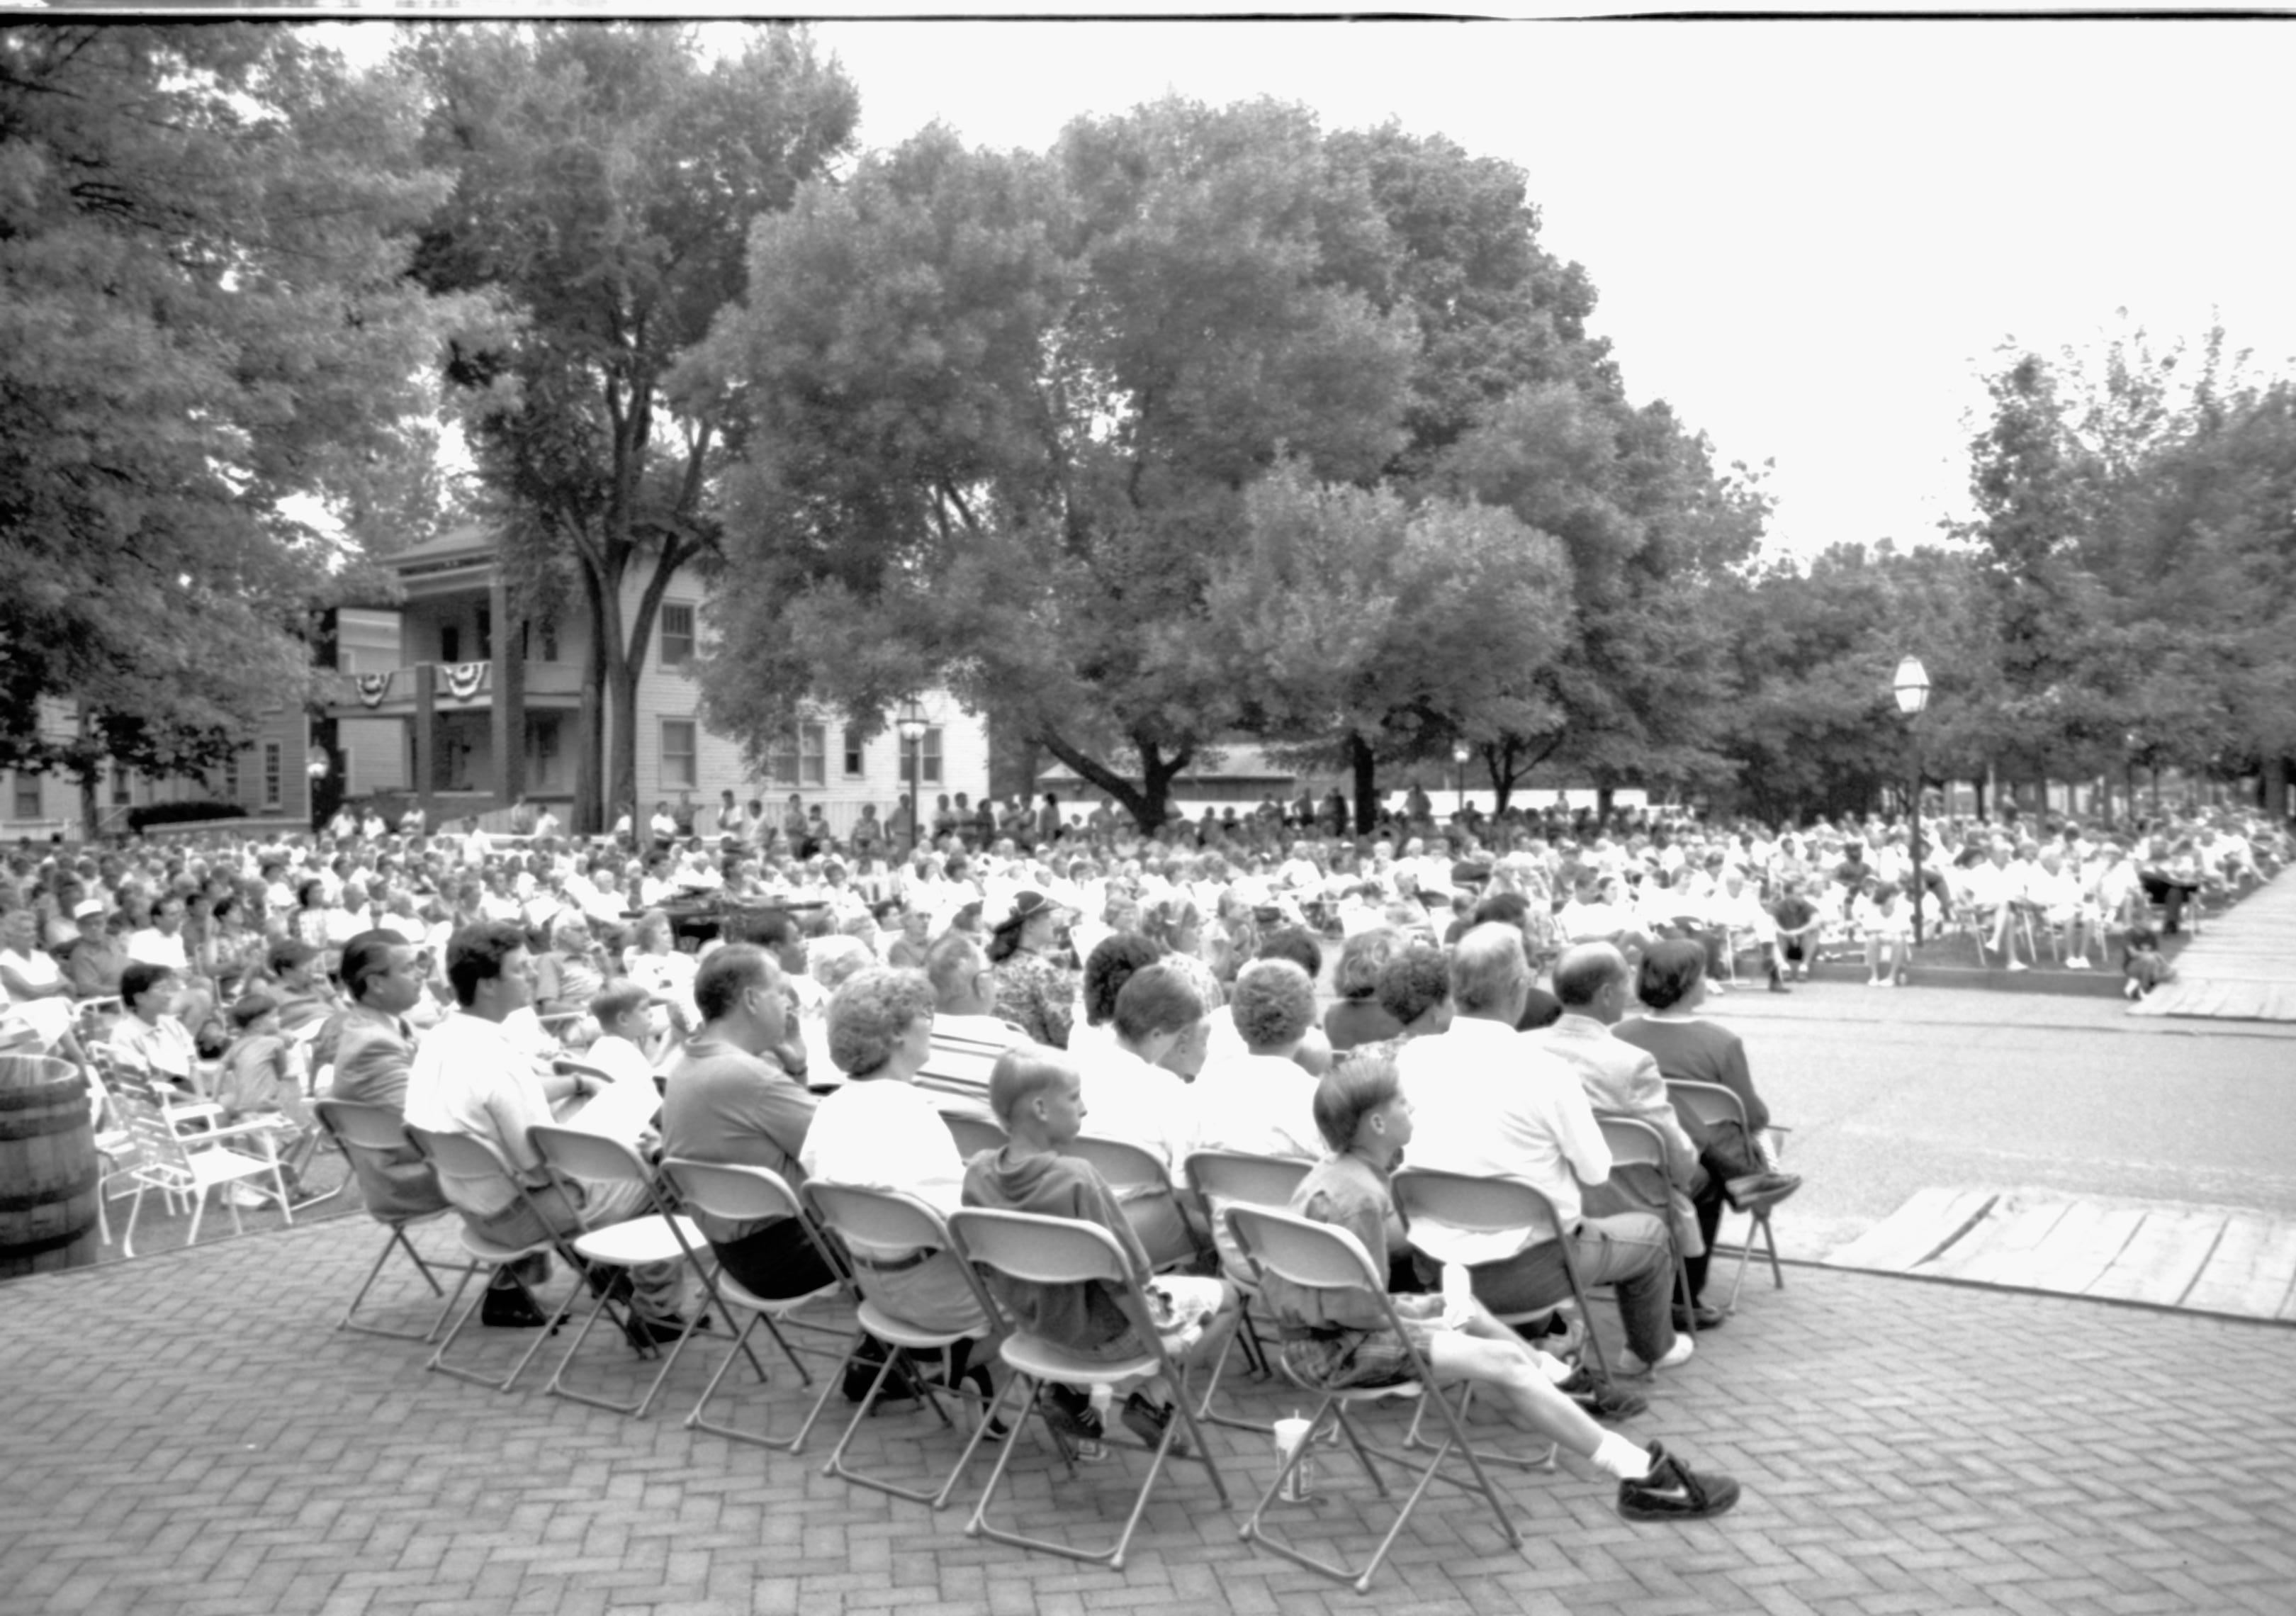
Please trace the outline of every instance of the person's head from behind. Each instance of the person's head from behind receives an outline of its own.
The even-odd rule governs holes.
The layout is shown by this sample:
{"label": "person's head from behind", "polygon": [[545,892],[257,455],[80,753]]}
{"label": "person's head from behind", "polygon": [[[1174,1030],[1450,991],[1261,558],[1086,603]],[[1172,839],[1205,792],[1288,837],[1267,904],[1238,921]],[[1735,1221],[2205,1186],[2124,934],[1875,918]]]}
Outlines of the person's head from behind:
{"label": "person's head from behind", "polygon": [[392,931],[373,930],[357,934],[345,945],[338,972],[346,993],[356,1005],[394,1016],[411,1011],[420,1001],[424,982],[418,949]]}
{"label": "person's head from behind", "polygon": [[1025,1042],[1004,1052],[993,1067],[988,1087],[991,1111],[1013,1139],[1035,1152],[1054,1150],[1072,1141],[1081,1131],[1086,1114],[1078,1068],[1066,1052]]}
{"label": "person's head from behind", "polygon": [[938,1012],[951,1015],[982,1015],[993,1013],[995,975],[979,942],[963,931],[950,931],[933,944],[927,956],[924,969],[934,992]]}
{"label": "person's head from behind", "polygon": [[817,939],[808,947],[808,971],[813,980],[825,991],[832,994],[854,975],[869,966],[875,956],[865,942],[851,935],[839,934]]}
{"label": "person's head from behind", "polygon": [[121,972],[120,995],[125,1010],[150,1024],[160,1017],[174,1011],[179,982],[170,968],[142,962],[131,962]]}
{"label": "person's head from behind", "polygon": [[1082,994],[1088,1025],[1098,1027],[1115,1020],[1118,999],[1125,987],[1137,972],[1155,964],[1167,952],[1163,946],[1137,932],[1119,932],[1097,942],[1084,964]]}
{"label": "person's head from behind", "polygon": [[1238,973],[1231,997],[1230,1012],[1237,1029],[1250,1054],[1290,1056],[1316,1021],[1316,1009],[1313,982],[1303,970],[1288,961],[1254,960]]}
{"label": "person's head from behind", "polygon": [[1263,959],[1284,959],[1300,965],[1313,980],[1320,977],[1324,957],[1321,945],[1311,932],[1300,926],[1287,926],[1269,933],[1261,940],[1257,957]]}
{"label": "person's head from behind", "polygon": [[1412,1111],[1403,1094],[1394,1062],[1380,1056],[1347,1060],[1320,1079],[1312,1103],[1312,1114],[1322,1140],[1336,1154],[1356,1153],[1383,1166],[1409,1142],[1412,1135]]}
{"label": "person's head from behind", "polygon": [[1530,978],[1521,935],[1515,927],[1500,923],[1488,923],[1470,929],[1455,946],[1451,961],[1451,996],[1456,1015],[1504,1021],[1512,1026],[1521,1016]]}
{"label": "person's head from behind", "polygon": [[651,1035],[651,1001],[647,991],[633,983],[624,980],[611,984],[593,996],[587,1007],[602,1036],[619,1038],[633,1043],[641,1043]]}
{"label": "person's head from behind", "polygon": [[2159,932],[2150,925],[2141,924],[2130,927],[2126,936],[2125,949],[2129,956],[2156,955],[2161,947]]}
{"label": "person's head from behind", "polygon": [[1334,987],[1343,1000],[1369,1001],[1374,996],[1381,971],[1406,947],[1403,934],[1390,928],[1378,928],[1357,933],[1345,941],[1335,970]]}
{"label": "person's head from behind", "polygon": [[1376,1002],[1405,1029],[1416,1034],[1440,1032],[1448,1025],[1451,1013],[1449,961],[1442,949],[1423,943],[1407,948],[1390,960],[1382,970],[1375,992]]}
{"label": "person's head from behind", "polygon": [[275,1001],[262,993],[250,993],[243,996],[231,1006],[229,1015],[235,1036],[244,1038],[275,1035],[280,1031],[279,1008]]}
{"label": "person's head from behind", "polygon": [[1553,970],[1553,988],[1564,1012],[1588,1016],[1607,1023],[1616,1022],[1623,1013],[1628,998],[1631,972],[1624,956],[1616,947],[1605,941],[1576,946],[1562,952]]}
{"label": "person's head from behind", "polygon": [[1111,1014],[1119,1044],[1152,1065],[1158,1064],[1190,1035],[1209,1012],[1193,978],[1175,964],[1152,960],[1130,974],[1117,995]]}
{"label": "person's head from behind", "polygon": [[1705,956],[1702,945],[1689,939],[1668,939],[1652,944],[1643,958],[1637,979],[1637,994],[1645,1007],[1654,1012],[1693,1008],[1703,999],[1705,984]]}
{"label": "person's head from behind", "polygon": [[696,1008],[711,1030],[746,1053],[757,1054],[781,1043],[786,1035],[788,1007],[782,972],[772,955],[754,944],[732,943],[714,950],[697,968],[693,988]]}
{"label": "person's head from behind", "polygon": [[463,926],[452,933],[447,946],[447,975],[460,1007],[496,1021],[532,1002],[532,967],[523,929],[508,922],[481,922]]}
{"label": "person's head from behind", "polygon": [[858,1080],[882,1077],[912,1079],[929,1059],[936,997],[931,981],[922,972],[876,966],[854,974],[837,989],[826,1010],[831,1061],[849,1078]]}

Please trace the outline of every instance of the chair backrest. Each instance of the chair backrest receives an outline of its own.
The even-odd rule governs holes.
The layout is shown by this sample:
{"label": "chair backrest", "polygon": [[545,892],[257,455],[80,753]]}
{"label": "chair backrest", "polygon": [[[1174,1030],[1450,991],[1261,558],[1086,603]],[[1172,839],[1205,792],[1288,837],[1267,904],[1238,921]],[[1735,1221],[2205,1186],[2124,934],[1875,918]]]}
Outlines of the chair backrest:
{"label": "chair backrest", "polygon": [[1394,1201],[1407,1221],[1424,1218],[1456,1229],[1478,1233],[1530,1232],[1533,1244],[1558,1239],[1562,1231],[1552,1201],[1537,1187],[1515,1179],[1481,1177],[1424,1169],[1403,1168],[1390,1179]]}
{"label": "chair backrest", "polygon": [[1111,1187],[1119,1192],[1128,1189],[1170,1192],[1170,1175],[1156,1154],[1137,1144],[1108,1137],[1080,1134],[1065,1147],[1062,1153],[1088,1162]]}
{"label": "chair backrest", "polygon": [[661,1163],[661,1169],[685,1207],[734,1222],[797,1216],[801,1211],[797,1195],[782,1176],[762,1166],[708,1162],[685,1157],[668,1157]]}
{"label": "chair backrest", "polygon": [[920,1248],[951,1249],[953,1243],[947,1222],[928,1203],[904,1192],[808,1181],[800,1198],[824,1226],[846,1240],[879,1249]]}
{"label": "chair backrest", "polygon": [[187,1147],[170,1120],[159,1108],[133,1101],[123,1107],[127,1132],[149,1164],[187,1176],[190,1172]]}
{"label": "chair backrest", "polygon": [[1746,1112],[1738,1094],[1726,1086],[1683,1079],[1667,1079],[1668,1097],[1677,1112],[1693,1120],[1702,1129],[1710,1130],[1723,1123],[1734,1123],[1742,1129],[1746,1128]]}
{"label": "chair backrest", "polygon": [[1599,1114],[1596,1119],[1613,1161],[1609,1184],[1646,1210],[1664,1210],[1673,1186],[1663,1139],[1654,1126],[1639,1118]]}
{"label": "chair backrest", "polygon": [[621,1141],[577,1128],[537,1123],[528,1130],[529,1142],[546,1165],[557,1172],[580,1179],[603,1183],[635,1183],[652,1187],[652,1176],[636,1151]]}
{"label": "chair backrest", "polygon": [[1257,1266],[1295,1284],[1316,1291],[1362,1291],[1385,1295],[1385,1280],[1359,1241],[1347,1230],[1269,1208],[1240,1204],[1230,1207],[1226,1217],[1239,1245]]}
{"label": "chair backrest", "polygon": [[1134,1283],[1124,1252],[1114,1237],[1098,1226],[1074,1219],[1008,1210],[966,1208],[951,1214],[947,1225],[969,1259],[1016,1279],[1044,1284],[1078,1284],[1099,1279],[1128,1289]]}
{"label": "chair backrest", "polygon": [[329,1099],[314,1101],[313,1109],[322,1124],[348,1153],[395,1152],[406,1149],[409,1141],[402,1113],[380,1104]]}
{"label": "chair backrest", "polygon": [[1003,1128],[992,1121],[944,1112],[941,1118],[954,1139],[959,1156],[968,1160],[983,1150],[1000,1150],[1007,1141],[1008,1136]]}
{"label": "chair backrest", "polygon": [[489,1143],[469,1135],[432,1130],[409,1123],[405,1125],[405,1133],[443,1180],[468,1181],[497,1178],[516,1187],[516,1180],[506,1163]]}
{"label": "chair backrest", "polygon": [[1282,1209],[1287,1207],[1294,1192],[1312,1169],[1310,1163],[1295,1159],[1226,1151],[1201,1151],[1191,1153],[1183,1163],[1183,1176],[1198,1196],[1209,1202],[1213,1197],[1223,1202]]}

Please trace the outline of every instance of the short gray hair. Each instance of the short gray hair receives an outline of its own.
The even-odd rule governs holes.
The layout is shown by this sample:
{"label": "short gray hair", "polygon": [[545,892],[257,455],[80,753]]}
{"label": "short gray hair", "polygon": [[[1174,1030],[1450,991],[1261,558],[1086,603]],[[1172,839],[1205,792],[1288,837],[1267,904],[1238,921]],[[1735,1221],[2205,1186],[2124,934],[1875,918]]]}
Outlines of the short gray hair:
{"label": "short gray hair", "polygon": [[864,970],[848,979],[836,991],[826,1010],[831,1061],[850,1078],[865,1079],[882,1070],[890,1060],[904,1036],[919,1019],[930,1022],[935,1013],[935,999],[930,980],[918,971],[879,967]]}
{"label": "short gray hair", "polygon": [[1502,923],[1488,923],[1472,928],[1460,939],[1454,951],[1451,964],[1452,997],[1457,1013],[1469,1015],[1504,1010],[1527,982],[1529,972],[1520,929]]}

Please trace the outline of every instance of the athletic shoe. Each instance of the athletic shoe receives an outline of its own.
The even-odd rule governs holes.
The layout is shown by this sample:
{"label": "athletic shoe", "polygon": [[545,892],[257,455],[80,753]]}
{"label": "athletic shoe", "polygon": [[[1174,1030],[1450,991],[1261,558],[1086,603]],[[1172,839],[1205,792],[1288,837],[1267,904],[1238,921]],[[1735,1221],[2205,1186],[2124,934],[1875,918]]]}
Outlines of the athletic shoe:
{"label": "athletic shoe", "polygon": [[1674,1310],[1675,1326],[1678,1332],[1689,1329],[1693,1321],[1698,1331],[1708,1332],[1722,1327],[1729,1316],[1720,1308],[1701,1304],[1693,1309],[1677,1305]]}
{"label": "athletic shoe", "polygon": [[624,1324],[624,1333],[632,1347],[641,1351],[674,1345],[693,1331],[707,1331],[710,1323],[708,1314],[691,1321],[679,1317],[651,1317],[631,1313]]}
{"label": "athletic shoe", "polygon": [[2084,956],[2076,956],[2064,962],[2066,969],[2083,970],[2091,968],[2091,963]]}
{"label": "athletic shoe", "polygon": [[1647,1373],[1677,1367],[1689,1360],[1694,1355],[1695,1344],[1692,1337],[1678,1333],[1672,1347],[1655,1362],[1646,1364],[1631,1349],[1622,1349],[1622,1359],[1628,1373]]}
{"label": "athletic shoe", "polygon": [[1725,1197],[1734,1210],[1744,1211],[1754,1206],[1775,1204],[1796,1192],[1802,1181],[1799,1175],[1775,1172],[1764,1172],[1727,1179],[1724,1185]]}
{"label": "athletic shoe", "polygon": [[1621,1481],[1617,1508],[1624,1518],[1638,1522],[1696,1520],[1725,1513],[1734,1506],[1741,1495],[1738,1482],[1723,1476],[1700,1477],[1653,1440],[1647,1448],[1652,1463],[1649,1474],[1639,1481]]}
{"label": "athletic shoe", "polygon": [[2031,968],[2021,961],[2013,958],[2007,962],[2006,970],[2013,972],[2028,971]]}
{"label": "athletic shoe", "polygon": [[485,1296],[480,1311],[481,1326],[501,1328],[527,1328],[538,1327],[547,1322],[548,1316],[535,1304],[527,1292],[513,1286],[490,1286]]}
{"label": "athletic shoe", "polygon": [[[1162,1443],[1167,1431],[1175,1417],[1175,1411],[1170,1406],[1153,1403],[1143,1392],[1136,1391],[1127,1399],[1120,1414],[1121,1422],[1146,1446],[1152,1448]],[[1183,1456],[1189,1450],[1184,1436],[1174,1440],[1170,1451],[1176,1456]]]}
{"label": "athletic shoe", "polygon": [[1639,1415],[1647,1408],[1647,1399],[1637,1394],[1622,1390],[1581,1364],[1558,1388],[1591,1416],[1603,1420],[1618,1420]]}
{"label": "athletic shoe", "polygon": [[1102,1423],[1087,1394],[1059,1383],[1047,1383],[1039,1389],[1038,1407],[1052,1428],[1076,1441],[1097,1441],[1103,1434]]}

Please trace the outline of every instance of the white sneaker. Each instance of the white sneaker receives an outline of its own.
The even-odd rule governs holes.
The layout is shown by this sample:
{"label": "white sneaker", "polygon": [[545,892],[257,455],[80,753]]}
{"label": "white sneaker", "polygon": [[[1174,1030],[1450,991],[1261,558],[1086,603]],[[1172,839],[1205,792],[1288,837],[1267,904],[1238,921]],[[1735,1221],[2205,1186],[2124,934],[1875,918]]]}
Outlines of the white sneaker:
{"label": "white sneaker", "polygon": [[2012,958],[2007,964],[2006,970],[2013,972],[2028,971],[2031,968],[2021,961]]}
{"label": "white sneaker", "polygon": [[2090,968],[2091,963],[2084,956],[2076,956],[2065,962],[2065,968],[2079,970]]}
{"label": "white sneaker", "polygon": [[1624,1367],[1629,1374],[1642,1374],[1677,1367],[1689,1360],[1694,1354],[1695,1341],[1689,1334],[1677,1333],[1673,1346],[1654,1363],[1646,1364],[1630,1349],[1621,1349],[1621,1356]]}

